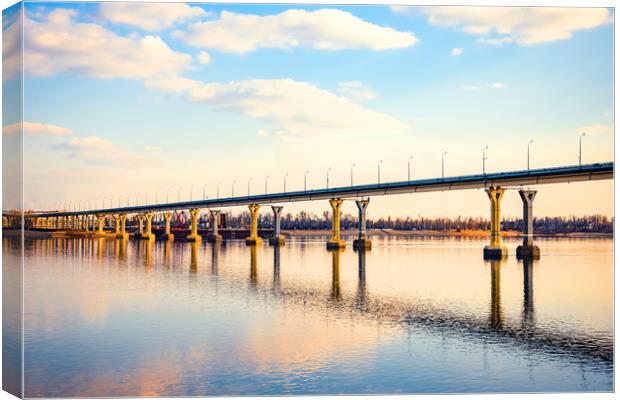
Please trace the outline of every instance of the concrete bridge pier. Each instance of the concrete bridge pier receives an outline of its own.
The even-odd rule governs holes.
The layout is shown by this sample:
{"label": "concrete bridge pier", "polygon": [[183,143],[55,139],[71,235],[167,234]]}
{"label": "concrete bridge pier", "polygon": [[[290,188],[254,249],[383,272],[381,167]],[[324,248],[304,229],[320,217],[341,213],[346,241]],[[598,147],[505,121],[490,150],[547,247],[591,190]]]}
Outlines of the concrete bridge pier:
{"label": "concrete bridge pier", "polygon": [[136,217],[138,220],[138,229],[134,234],[134,238],[137,239],[141,239],[143,235],[144,229],[144,215],[140,214],[139,213]]}
{"label": "concrete bridge pier", "polygon": [[164,240],[166,240],[170,241],[174,240],[174,236],[171,232],[171,222],[172,212],[167,211],[163,213],[163,215],[165,223],[165,231],[163,235],[160,237]]}
{"label": "concrete bridge pier", "polygon": [[212,233],[207,237],[208,242],[213,243],[221,242],[222,241],[222,237],[219,233],[219,225],[220,217],[219,219],[220,211],[221,210],[209,210],[212,220]]}
{"label": "concrete bridge pier", "polygon": [[128,234],[126,231],[126,221],[127,217],[126,214],[121,214],[118,216],[119,220],[117,223],[120,223],[117,234],[116,235],[117,239],[125,240],[128,239]]}
{"label": "concrete bridge pier", "polygon": [[490,201],[491,226],[490,245],[485,246],[483,254],[484,259],[501,259],[507,255],[507,250],[505,246],[502,246],[500,232],[501,228],[500,223],[500,203],[505,191],[505,189],[498,187],[489,187],[486,192]]}
{"label": "concrete bridge pier", "polygon": [[274,227],[273,236],[269,240],[269,244],[273,246],[280,246],[285,244],[285,237],[281,233],[281,212],[283,208],[282,206],[271,206],[274,214]]}
{"label": "concrete bridge pier", "polygon": [[341,198],[336,199],[330,199],[329,202],[332,208],[332,237],[327,243],[326,247],[331,250],[334,249],[340,249],[345,247],[345,241],[340,238],[340,214],[343,201]]}
{"label": "concrete bridge pier", "polygon": [[262,239],[258,235],[258,213],[260,208],[260,204],[252,204],[248,206],[250,212],[251,220],[250,231],[250,235],[246,239],[246,245],[252,246],[254,245],[258,245],[262,244]]}
{"label": "concrete bridge pier", "polygon": [[358,223],[359,229],[358,238],[354,240],[353,245],[354,250],[367,250],[371,249],[371,241],[367,238],[366,227],[366,213],[367,207],[369,203],[369,198],[365,198],[367,199],[356,200],[356,204],[358,208],[359,214],[359,219]]}
{"label": "concrete bridge pier", "polygon": [[540,259],[540,250],[538,246],[534,245],[533,238],[533,204],[537,191],[533,190],[518,190],[523,203],[523,244],[517,247],[516,253],[517,259]]}
{"label": "concrete bridge pier", "polygon": [[185,238],[189,241],[198,242],[200,242],[202,238],[198,232],[198,222],[200,209],[190,209],[191,223],[191,231],[189,235]]}
{"label": "concrete bridge pier", "polygon": [[120,234],[120,215],[114,215],[111,217],[113,217],[115,225],[115,235],[117,238]]}
{"label": "concrete bridge pier", "polygon": [[98,215],[96,216],[97,220],[97,229],[96,236],[101,237],[105,236],[104,227],[105,220],[105,216],[103,215]]}
{"label": "concrete bridge pier", "polygon": [[140,236],[142,240],[154,240],[155,236],[152,232],[152,221],[153,213],[151,212],[144,213],[145,227],[144,233]]}

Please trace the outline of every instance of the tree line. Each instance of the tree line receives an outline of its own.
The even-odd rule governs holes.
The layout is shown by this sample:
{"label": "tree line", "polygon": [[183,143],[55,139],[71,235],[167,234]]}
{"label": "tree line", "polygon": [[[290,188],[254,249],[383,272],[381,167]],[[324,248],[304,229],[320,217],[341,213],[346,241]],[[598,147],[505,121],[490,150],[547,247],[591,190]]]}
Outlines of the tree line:
{"label": "tree line", "polygon": [[[408,217],[383,217],[375,219],[367,218],[367,229],[421,230],[445,231],[450,230],[490,230],[490,220],[480,217],[463,217],[459,216],[454,218],[444,217],[429,218],[420,216],[416,218]],[[613,233],[614,219],[600,214],[581,216],[545,217],[533,219],[534,229],[537,233],[569,233],[573,232],[602,233]],[[325,211],[320,215],[311,212],[301,211],[296,214],[287,213],[282,215],[281,228],[287,230],[306,230],[331,229],[331,212]],[[245,211],[234,216],[231,211],[223,213],[226,227],[243,228],[250,226],[250,213]],[[501,220],[502,230],[510,230],[523,231],[523,220],[519,218],[505,218]],[[356,229],[358,224],[358,217],[350,214],[342,214],[341,219],[341,228],[346,229]],[[273,227],[273,215],[269,213],[259,214],[259,226],[266,228]]]}

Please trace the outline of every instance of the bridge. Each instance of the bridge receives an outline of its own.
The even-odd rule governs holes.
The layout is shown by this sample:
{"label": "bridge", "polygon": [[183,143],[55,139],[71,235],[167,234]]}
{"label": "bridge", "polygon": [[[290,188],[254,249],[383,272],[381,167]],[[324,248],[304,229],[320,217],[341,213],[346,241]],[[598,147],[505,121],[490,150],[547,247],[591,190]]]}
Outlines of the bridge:
{"label": "bridge", "polygon": [[[139,239],[154,240],[152,221],[154,213],[161,213],[165,221],[165,233],[159,237],[165,240],[174,240],[170,227],[172,211],[189,210],[191,218],[191,232],[187,237],[187,241],[201,241],[202,237],[197,230],[200,209],[209,209],[211,216],[211,228],[207,240],[214,243],[223,239],[218,231],[220,208],[235,206],[248,206],[251,218],[250,233],[246,240],[246,245],[259,245],[263,240],[258,234],[258,215],[261,205],[270,204],[274,215],[273,236],[269,238],[269,244],[277,246],[285,244],[285,239],[280,230],[282,205],[274,205],[288,202],[328,200],[332,210],[332,235],[326,245],[328,249],[345,248],[345,243],[340,236],[340,211],[344,200],[355,200],[359,213],[358,236],[353,243],[354,248],[360,250],[372,248],[366,230],[366,212],[371,196],[454,190],[484,189],[490,201],[490,244],[484,248],[484,257],[490,259],[503,258],[508,250],[501,244],[500,227],[500,203],[507,187],[520,187],[519,194],[523,203],[523,244],[517,248],[517,258],[538,258],[541,253],[533,241],[533,204],[537,191],[523,189],[524,186],[598,180],[613,179],[614,162],[599,163],[461,176],[359,185],[298,191],[293,191],[211,199],[76,211],[41,211],[24,214],[25,228],[40,228],[56,230],[76,230],[95,237],[114,237],[127,240],[126,222],[128,215],[136,215],[139,226],[133,237]],[[21,226],[21,217],[4,214],[3,226]],[[113,235],[104,231],[105,217],[112,217],[116,225]]]}

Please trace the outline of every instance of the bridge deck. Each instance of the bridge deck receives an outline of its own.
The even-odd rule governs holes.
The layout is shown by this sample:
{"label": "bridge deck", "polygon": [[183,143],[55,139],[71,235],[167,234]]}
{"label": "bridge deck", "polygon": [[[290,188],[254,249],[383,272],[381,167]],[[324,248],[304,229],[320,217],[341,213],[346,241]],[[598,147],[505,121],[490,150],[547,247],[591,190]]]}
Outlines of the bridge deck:
{"label": "bridge deck", "polygon": [[254,204],[266,204],[327,199],[334,198],[355,198],[365,196],[370,196],[451,190],[478,189],[493,186],[526,186],[555,183],[563,183],[594,180],[613,179],[614,162],[581,165],[483,174],[451,177],[348,186],[342,187],[276,193],[181,202],[122,207],[82,211],[44,212],[29,214],[28,217],[47,217],[91,214],[138,213],[149,211],[182,210],[197,208],[209,208],[239,206]]}

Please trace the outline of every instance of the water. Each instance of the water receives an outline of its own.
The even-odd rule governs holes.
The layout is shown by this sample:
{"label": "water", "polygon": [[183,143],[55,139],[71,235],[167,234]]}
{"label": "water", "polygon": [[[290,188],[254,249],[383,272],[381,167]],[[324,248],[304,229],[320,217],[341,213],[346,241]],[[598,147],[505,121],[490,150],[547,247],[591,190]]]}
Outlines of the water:
{"label": "water", "polygon": [[[371,252],[327,252],[324,238],[293,238],[277,252],[266,244],[253,249],[234,241],[214,247],[210,244],[126,242],[80,238],[27,239],[25,254],[25,393],[26,397],[248,395],[589,391],[613,391],[613,240],[572,239],[540,240],[542,260],[524,264],[514,258],[515,241],[506,242],[512,253],[502,263],[482,261],[483,241],[463,239],[410,239],[374,237]],[[18,257],[10,238],[3,238],[5,265]]]}

